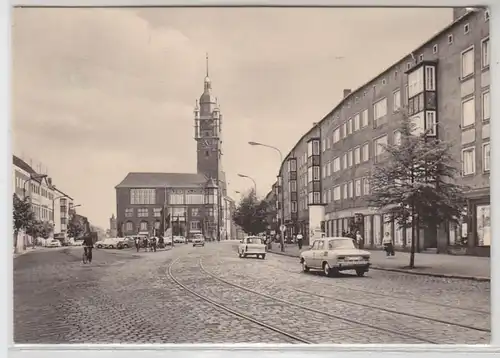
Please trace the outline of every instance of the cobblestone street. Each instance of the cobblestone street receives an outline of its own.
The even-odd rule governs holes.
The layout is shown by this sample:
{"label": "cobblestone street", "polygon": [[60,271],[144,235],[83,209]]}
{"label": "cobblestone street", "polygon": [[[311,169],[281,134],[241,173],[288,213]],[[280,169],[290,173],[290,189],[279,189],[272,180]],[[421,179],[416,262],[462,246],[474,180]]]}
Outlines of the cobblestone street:
{"label": "cobblestone street", "polygon": [[16,343],[310,343],[469,343],[488,343],[490,335],[490,283],[467,280],[459,280],[384,271],[370,271],[365,278],[347,274],[332,278],[312,273],[302,273],[297,258],[268,254],[265,260],[237,258],[234,242],[222,242],[194,248],[190,245],[178,245],[171,250],[148,253],[131,251],[95,250],[94,261],[90,266],[81,264],[81,248],[67,248],[26,254],[14,259],[14,336]]}

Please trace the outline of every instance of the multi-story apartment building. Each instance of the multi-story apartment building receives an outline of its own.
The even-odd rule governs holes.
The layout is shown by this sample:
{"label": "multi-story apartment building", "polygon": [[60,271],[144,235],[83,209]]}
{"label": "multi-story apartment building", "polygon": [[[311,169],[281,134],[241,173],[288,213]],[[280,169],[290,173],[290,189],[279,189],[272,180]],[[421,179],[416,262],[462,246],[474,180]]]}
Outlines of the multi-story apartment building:
{"label": "multi-story apartment building", "polygon": [[483,9],[468,11],[457,9],[452,23],[412,52],[356,90],[344,90],[342,101],[299,140],[281,164],[280,172],[284,182],[284,215],[289,234],[300,231],[307,237],[315,230],[322,229],[329,235],[340,235],[356,218],[362,229],[366,247],[381,247],[383,232],[390,232],[397,246],[403,249],[410,246],[412,238],[411,231],[398,228],[387,214],[375,211],[367,205],[366,197],[370,192],[370,172],[383,153],[382,144],[398,142],[397,122],[401,115],[398,110],[404,108],[421,129],[432,129],[430,134],[453,144],[452,153],[461,169],[461,176],[456,181],[469,187],[467,205],[464,209],[463,223],[456,227],[446,224],[435,230],[420,230],[415,239],[420,250],[433,249],[444,253],[461,237],[468,237],[467,254],[489,255],[490,237],[490,207],[489,184],[490,157],[489,26],[489,12]]}
{"label": "multi-story apartment building", "polygon": [[74,202],[73,198],[68,195],[57,188],[53,188],[55,189],[55,196],[52,203],[54,210],[54,237],[60,239],[67,239],[68,235],[67,233],[70,216],[73,210]]}

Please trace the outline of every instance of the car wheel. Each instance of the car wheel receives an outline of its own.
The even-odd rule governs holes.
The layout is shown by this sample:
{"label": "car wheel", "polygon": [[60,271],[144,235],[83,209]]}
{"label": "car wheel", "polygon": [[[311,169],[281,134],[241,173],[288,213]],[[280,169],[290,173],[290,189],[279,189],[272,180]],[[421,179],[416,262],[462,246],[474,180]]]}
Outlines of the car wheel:
{"label": "car wheel", "polygon": [[332,271],[328,263],[325,262],[323,265],[323,269],[324,275],[328,277],[332,276]]}
{"label": "car wheel", "polygon": [[129,246],[128,244],[124,244],[123,247],[124,248],[126,249],[130,247]]}
{"label": "car wheel", "polygon": [[102,245],[97,245],[97,248],[100,249],[102,248]]}
{"label": "car wheel", "polygon": [[363,269],[356,269],[356,273],[358,277],[363,277],[366,271]]}
{"label": "car wheel", "polygon": [[309,272],[310,269],[309,268],[306,264],[305,260],[303,260],[301,264],[302,264],[302,271],[305,272]]}

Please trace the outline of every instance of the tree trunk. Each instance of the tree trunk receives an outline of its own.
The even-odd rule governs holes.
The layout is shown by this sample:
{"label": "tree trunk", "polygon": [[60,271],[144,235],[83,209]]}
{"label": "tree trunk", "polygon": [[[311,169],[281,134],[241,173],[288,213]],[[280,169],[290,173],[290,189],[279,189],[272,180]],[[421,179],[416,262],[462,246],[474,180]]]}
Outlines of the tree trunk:
{"label": "tree trunk", "polygon": [[415,230],[416,224],[415,219],[414,206],[412,206],[412,210],[411,214],[412,220],[411,226],[412,224],[412,239],[411,244],[410,257],[409,268],[412,269],[414,268],[415,256],[416,239]]}

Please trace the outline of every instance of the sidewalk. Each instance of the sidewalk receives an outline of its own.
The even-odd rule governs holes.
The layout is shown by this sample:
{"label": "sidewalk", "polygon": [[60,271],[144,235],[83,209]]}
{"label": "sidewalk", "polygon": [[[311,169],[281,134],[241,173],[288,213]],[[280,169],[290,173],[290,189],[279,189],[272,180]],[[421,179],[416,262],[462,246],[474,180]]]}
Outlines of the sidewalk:
{"label": "sidewalk", "polygon": [[[409,265],[410,254],[405,252],[397,252],[394,257],[387,258],[385,252],[377,250],[368,250],[371,254],[372,269],[399,272],[438,277],[466,279],[481,281],[490,281],[490,257],[461,256],[438,254],[415,253],[415,269],[412,270],[404,268]],[[280,247],[278,243],[273,243],[273,248],[268,252],[294,257],[298,257],[300,252],[297,245],[286,244],[284,253],[280,252]],[[308,250],[308,247],[303,247],[301,251]]]}

